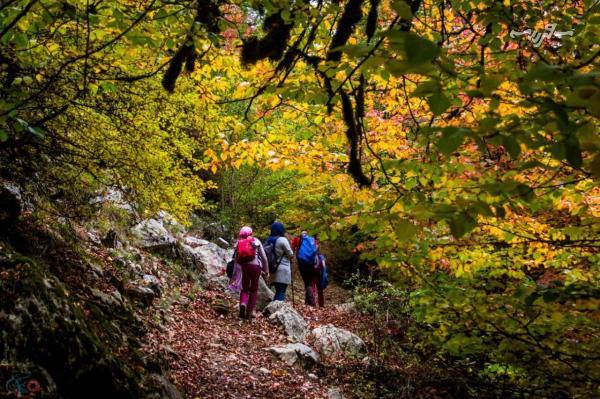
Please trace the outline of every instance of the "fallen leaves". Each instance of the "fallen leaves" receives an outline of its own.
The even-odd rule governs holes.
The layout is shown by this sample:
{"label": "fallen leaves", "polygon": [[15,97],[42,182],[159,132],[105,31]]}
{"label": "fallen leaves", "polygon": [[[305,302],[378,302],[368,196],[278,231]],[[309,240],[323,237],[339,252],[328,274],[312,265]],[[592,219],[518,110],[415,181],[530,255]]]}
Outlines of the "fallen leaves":
{"label": "fallen leaves", "polygon": [[[331,380],[323,365],[309,371],[288,365],[269,354],[266,349],[271,346],[287,343],[287,337],[279,327],[271,324],[260,314],[252,321],[241,321],[237,316],[237,301],[223,293],[220,287],[209,285],[185,305],[173,303],[162,329],[155,329],[148,334],[150,345],[163,353],[169,361],[169,378],[179,386],[187,398],[327,398],[328,389],[337,382]],[[306,319],[312,329],[320,324],[333,323],[344,328],[354,329],[357,318],[351,318],[335,309],[332,303],[324,308],[314,308],[296,303],[296,308]],[[182,282],[181,292],[186,298],[193,288],[193,282]]]}

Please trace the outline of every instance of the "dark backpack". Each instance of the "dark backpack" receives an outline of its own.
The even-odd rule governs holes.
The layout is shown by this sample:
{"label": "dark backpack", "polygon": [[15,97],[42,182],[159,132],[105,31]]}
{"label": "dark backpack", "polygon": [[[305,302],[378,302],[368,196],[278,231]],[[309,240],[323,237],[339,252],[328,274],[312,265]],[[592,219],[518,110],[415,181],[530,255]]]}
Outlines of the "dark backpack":
{"label": "dark backpack", "polygon": [[274,273],[277,271],[280,264],[283,258],[284,254],[277,260],[276,250],[275,249],[278,237],[273,244],[265,244],[263,247],[267,258],[269,269],[269,273]]}
{"label": "dark backpack", "polygon": [[319,254],[319,262],[318,260],[319,267],[319,271],[320,273],[318,285],[320,290],[323,290],[327,288],[329,281],[328,270],[324,262],[324,256],[321,254]]}
{"label": "dark backpack", "polygon": [[234,253],[231,260],[227,263],[226,268],[226,274],[229,279],[231,279],[232,278],[235,265],[236,252],[234,249]]}

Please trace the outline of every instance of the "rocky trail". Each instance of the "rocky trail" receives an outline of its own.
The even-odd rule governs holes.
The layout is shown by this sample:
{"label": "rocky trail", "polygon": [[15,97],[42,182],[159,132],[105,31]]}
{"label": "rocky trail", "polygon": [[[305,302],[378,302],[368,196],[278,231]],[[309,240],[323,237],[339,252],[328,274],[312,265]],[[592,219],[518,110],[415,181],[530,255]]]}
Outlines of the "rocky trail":
{"label": "rocky trail", "polygon": [[[0,301],[0,320],[5,360],[0,365],[0,380],[6,389],[1,394],[37,397],[144,398],[178,399],[187,398],[350,398],[347,387],[352,383],[352,370],[360,370],[368,355],[367,344],[358,335],[368,324],[368,317],[354,311],[349,294],[332,280],[325,294],[326,307],[318,308],[304,306],[302,279],[294,266],[294,290],[289,289],[286,302],[272,302],[273,294],[261,277],[257,306],[257,317],[249,321],[238,318],[238,295],[229,291],[225,268],[233,253],[226,241],[217,237],[213,242],[203,239],[200,234],[188,231],[165,212],[137,222],[133,227],[108,221],[103,225],[61,225],[58,219],[38,220],[25,213],[12,227],[11,245],[0,245],[0,282],[6,294]],[[7,190],[5,196],[17,203],[19,198]],[[26,387],[30,381],[35,392]]]}
{"label": "rocky trail", "polygon": [[[327,372],[323,351],[328,352],[330,363],[337,356],[356,348],[333,348],[329,342],[315,342],[316,336],[310,333],[323,326],[337,326],[343,334],[356,328],[361,321],[356,315],[349,317],[352,311],[338,305],[348,300],[348,293],[334,283],[326,290],[326,308],[316,308],[304,306],[301,278],[296,270],[294,277],[294,307],[291,306],[291,291],[284,306],[278,303],[266,307],[265,314],[257,313],[258,317],[250,321],[240,320],[237,313],[237,295],[228,293],[219,269],[213,266],[212,271],[216,272],[202,289],[194,295],[196,288],[195,281],[186,281],[180,289],[183,297],[192,299],[177,302],[168,313],[165,324],[151,333],[150,339],[169,361],[169,379],[181,388],[186,398],[341,398],[343,388],[338,385],[334,374]],[[364,350],[362,340],[356,336],[358,350]],[[207,243],[206,251],[220,251]],[[321,347],[321,354],[310,347]],[[334,340],[340,340],[334,333]],[[262,295],[271,295],[262,291]],[[262,297],[261,304],[266,303]],[[219,257],[215,254],[212,260]]]}
{"label": "rocky trail", "polygon": [[[344,384],[348,383],[348,378],[341,378],[336,368],[344,361],[358,362],[366,356],[366,345],[354,332],[367,322],[366,318],[354,311],[349,301],[349,293],[332,281],[326,292],[326,305],[323,309],[305,306],[302,279],[294,267],[294,289],[289,289],[286,302],[271,302],[272,293],[263,281],[259,290],[257,318],[249,321],[239,319],[237,311],[238,294],[230,293],[227,287],[228,279],[224,275],[226,262],[230,259],[232,251],[187,233],[166,218],[143,221],[133,229],[143,251],[166,253],[185,267],[200,271],[198,275],[173,272],[173,264],[163,258],[154,264],[153,276],[140,271],[139,285],[128,284],[130,292],[142,291],[156,285],[161,289],[161,300],[156,300],[141,314],[151,328],[145,339],[147,353],[159,352],[168,363],[165,367],[167,379],[180,390],[184,398],[343,398]],[[151,310],[158,308],[158,316]]]}

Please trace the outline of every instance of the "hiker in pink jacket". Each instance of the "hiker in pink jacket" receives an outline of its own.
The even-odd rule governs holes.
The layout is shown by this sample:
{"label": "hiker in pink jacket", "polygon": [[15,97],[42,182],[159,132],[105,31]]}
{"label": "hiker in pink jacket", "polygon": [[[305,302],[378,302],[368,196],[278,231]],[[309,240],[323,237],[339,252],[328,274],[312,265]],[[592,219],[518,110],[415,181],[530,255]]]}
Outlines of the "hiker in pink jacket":
{"label": "hiker in pink jacket", "polygon": [[260,240],[252,237],[252,229],[245,225],[240,231],[238,241],[236,245],[236,261],[241,265],[242,273],[242,289],[240,293],[240,297],[239,314],[241,318],[245,319],[254,317],[254,310],[256,306],[259,281],[262,272],[267,279],[269,272],[267,258]]}

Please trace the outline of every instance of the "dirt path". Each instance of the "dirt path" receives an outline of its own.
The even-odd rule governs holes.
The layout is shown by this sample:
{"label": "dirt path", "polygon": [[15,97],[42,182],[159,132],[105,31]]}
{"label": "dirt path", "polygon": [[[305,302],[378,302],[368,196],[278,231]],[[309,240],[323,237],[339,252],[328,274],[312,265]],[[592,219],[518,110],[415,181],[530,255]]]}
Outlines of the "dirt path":
{"label": "dirt path", "polygon": [[[328,398],[327,392],[335,381],[327,380],[323,368],[318,367],[310,371],[287,365],[267,352],[266,348],[289,342],[280,327],[270,324],[261,314],[253,321],[241,321],[237,314],[237,301],[224,293],[220,287],[210,284],[187,304],[175,304],[162,332],[157,330],[153,339],[168,357],[172,381],[180,386],[186,398]],[[335,305],[348,300],[350,294],[332,282],[326,292],[326,307],[317,309],[300,304],[304,297],[302,281],[297,270],[294,275],[294,290],[295,306],[309,324],[310,328],[329,323],[352,330],[354,320],[336,309]],[[191,283],[182,287],[182,294],[187,295],[193,287]],[[287,298],[291,302],[291,291]]]}

